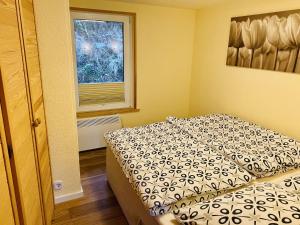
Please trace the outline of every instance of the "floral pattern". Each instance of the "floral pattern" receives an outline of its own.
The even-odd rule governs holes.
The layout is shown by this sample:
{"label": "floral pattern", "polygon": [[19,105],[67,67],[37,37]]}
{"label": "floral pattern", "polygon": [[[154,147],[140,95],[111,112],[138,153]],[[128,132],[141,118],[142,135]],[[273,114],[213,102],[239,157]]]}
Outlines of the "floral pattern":
{"label": "floral pattern", "polygon": [[[147,208],[150,210],[150,215],[157,215],[166,213],[172,208],[174,203],[180,204],[186,199],[194,198],[190,203],[209,199],[225,191],[237,188],[251,182],[252,176],[245,170],[229,159],[225,157],[217,150],[199,141],[187,132],[167,122],[162,122],[141,127],[133,128],[127,128],[106,134],[105,137],[107,142],[120,164],[123,171]],[[182,204],[190,204],[185,202]]]}
{"label": "floral pattern", "polygon": [[[231,116],[219,114],[210,115],[185,119],[178,119],[174,117],[169,117],[166,122],[155,123],[146,126],[131,128],[126,128],[105,134],[105,138],[110,148],[113,152],[127,178],[150,213],[154,216],[166,213],[174,210],[182,221],[186,218],[185,224],[198,224],[192,219],[195,217],[192,211],[183,211],[189,210],[205,201],[212,202],[219,196],[231,192],[250,184],[253,179],[252,174],[258,177],[268,176],[296,168],[300,165],[300,146],[298,142],[283,135]],[[300,176],[284,180],[280,185],[287,190],[287,197],[299,191]],[[267,218],[258,220],[265,222],[260,224],[277,224],[272,222],[272,218],[282,219],[279,214],[271,215]],[[259,190],[264,189],[258,185],[248,189],[240,189],[243,193],[249,190],[259,194]],[[226,219],[221,219],[222,224],[235,224],[233,217]],[[275,185],[266,184],[266,190],[275,190]],[[229,211],[225,209],[224,214],[232,215],[238,211]],[[243,217],[254,221],[258,217],[252,214],[253,218]],[[283,189],[276,185],[276,191]],[[237,224],[242,219],[236,219]],[[276,211],[278,207],[273,205]],[[207,214],[209,219],[213,217]],[[268,205],[267,210],[272,207]],[[215,224],[210,222],[206,224]],[[258,202],[255,207],[259,206]]]}
{"label": "floral pattern", "polygon": [[227,225],[232,225],[236,224],[243,225],[276,225],[291,224],[295,225],[300,224],[300,195],[295,194],[286,191],[282,188],[276,185],[269,183],[259,183],[224,195],[210,200],[201,202],[190,207],[174,209],[174,213],[177,219],[181,224],[190,225],[214,225],[218,224]]}
{"label": "floral pattern", "polygon": [[293,176],[289,178],[285,179],[278,184],[285,189],[285,190],[293,193],[300,194],[300,175],[298,176]]}
{"label": "floral pattern", "polygon": [[293,139],[270,130],[261,127],[255,124],[244,121],[236,117],[220,114],[211,114],[211,115],[196,117],[185,119],[178,119],[174,117],[170,117],[166,120],[170,123],[187,132],[200,142],[212,146],[241,166],[256,177],[265,177],[284,172],[291,169],[298,168],[300,165],[300,143]]}

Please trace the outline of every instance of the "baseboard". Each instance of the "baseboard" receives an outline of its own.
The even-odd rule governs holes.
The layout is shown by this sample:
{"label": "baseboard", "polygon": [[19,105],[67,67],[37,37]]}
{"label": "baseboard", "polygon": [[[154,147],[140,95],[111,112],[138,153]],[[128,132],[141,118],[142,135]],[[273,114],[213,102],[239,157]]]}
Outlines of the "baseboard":
{"label": "baseboard", "polygon": [[76,199],[83,197],[84,195],[82,187],[81,186],[81,190],[78,192],[71,193],[55,197],[55,204],[57,204],[65,202]]}

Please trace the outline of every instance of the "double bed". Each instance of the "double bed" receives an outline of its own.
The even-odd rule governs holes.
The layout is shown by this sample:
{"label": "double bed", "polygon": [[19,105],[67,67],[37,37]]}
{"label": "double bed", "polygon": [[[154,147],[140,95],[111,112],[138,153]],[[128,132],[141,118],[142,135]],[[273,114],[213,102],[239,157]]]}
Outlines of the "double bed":
{"label": "double bed", "polygon": [[[105,138],[108,144],[107,155],[107,173],[108,181],[118,200],[130,225],[143,224],[147,225],[166,224],[195,224],[206,219],[198,216],[207,213],[199,210],[206,204],[217,199],[248,188],[254,191],[257,187],[269,190],[267,185],[280,183],[284,180],[299,174],[300,150],[299,143],[295,140],[231,116],[219,114],[183,119],[169,117],[166,121],[135,128],[126,128],[106,134]],[[214,221],[206,224],[223,224]]]}

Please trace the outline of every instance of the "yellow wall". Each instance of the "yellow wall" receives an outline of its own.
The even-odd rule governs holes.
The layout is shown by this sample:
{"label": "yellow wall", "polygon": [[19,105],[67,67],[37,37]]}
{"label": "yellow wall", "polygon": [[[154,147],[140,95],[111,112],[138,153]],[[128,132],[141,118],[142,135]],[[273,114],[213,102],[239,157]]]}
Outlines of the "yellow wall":
{"label": "yellow wall", "polygon": [[162,120],[168,115],[187,116],[189,109],[189,94],[192,58],[194,35],[194,28],[196,17],[196,10],[180,9],[139,4],[126,3],[98,0],[70,0],[71,6],[107,10],[136,12],[137,16],[137,105],[141,112],[122,115],[122,121],[124,126],[134,126]]}
{"label": "yellow wall", "polygon": [[74,91],[73,68],[72,64],[73,62],[71,44],[69,14],[69,2],[66,0],[35,0],[35,7],[37,30],[40,56],[46,114],[46,118],[48,127],[49,143],[53,176],[53,180],[61,180],[65,183],[63,190],[55,193],[56,198],[71,194],[75,194],[81,191],[79,171],[78,147]]}
{"label": "yellow wall", "polygon": [[296,9],[300,9],[300,1],[296,0],[232,0],[216,6],[202,9],[198,12],[196,25],[195,46],[191,87],[191,102],[190,107],[191,115],[201,114],[215,112],[230,113],[255,122],[269,128],[277,130],[283,133],[294,137],[300,140],[300,75],[259,70],[231,67],[226,66],[226,59],[230,25],[230,18],[236,16],[240,16],[277,11]]}
{"label": "yellow wall", "polygon": [[[259,13],[300,8],[300,2],[295,0],[246,0],[242,1],[230,0],[225,3],[199,10],[196,18],[196,11],[148,5],[124,3],[101,0],[71,0],[71,6],[78,7],[137,12],[137,102],[140,112],[121,115],[124,126],[134,126],[162,120],[168,115],[183,116],[214,112],[231,113],[300,139],[300,76],[291,74],[230,67],[225,66],[229,31],[229,22],[231,17]],[[79,177],[78,151],[73,66],[69,13],[69,4],[67,0],[35,0],[38,35],[46,110],[53,174],[54,180],[64,180],[64,187],[63,191],[55,193],[57,197],[79,192],[81,187]]]}
{"label": "yellow wall", "polygon": [[[191,10],[134,4],[113,2],[98,0],[73,0],[71,6],[137,12],[137,105],[141,112],[121,115],[124,126],[134,126],[162,120],[168,115],[187,116],[189,109],[189,94],[191,71],[196,11]],[[64,184],[64,190],[54,193],[57,198],[75,194],[81,190],[79,173],[77,132],[76,125],[73,63],[70,28],[69,4],[68,0],[35,0],[35,6],[37,27],[46,111],[53,176],[53,180],[62,180]]]}

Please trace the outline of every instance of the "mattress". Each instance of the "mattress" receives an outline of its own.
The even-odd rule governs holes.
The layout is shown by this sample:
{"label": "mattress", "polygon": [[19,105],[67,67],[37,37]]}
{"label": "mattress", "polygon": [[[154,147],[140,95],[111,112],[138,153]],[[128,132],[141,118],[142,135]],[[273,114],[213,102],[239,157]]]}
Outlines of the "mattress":
{"label": "mattress", "polygon": [[200,142],[187,132],[182,130],[167,122],[162,122],[140,127],[132,128],[126,128],[106,134],[105,138],[122,168],[124,173],[147,209],[149,209],[149,213],[154,216],[163,214],[172,210],[173,204],[179,203],[186,205],[212,198],[228,190],[234,189],[247,184],[253,180],[252,176],[245,170],[224,156],[217,150]]}
{"label": "mattress", "polygon": [[213,146],[253,175],[259,178],[285,172],[291,169],[298,168],[300,164],[300,143],[294,139],[268,129],[263,128],[255,124],[243,120],[237,117],[221,114],[211,114],[209,115],[183,119],[179,119],[174,117],[169,117],[167,121],[182,130],[186,131],[196,139],[205,144]]}

